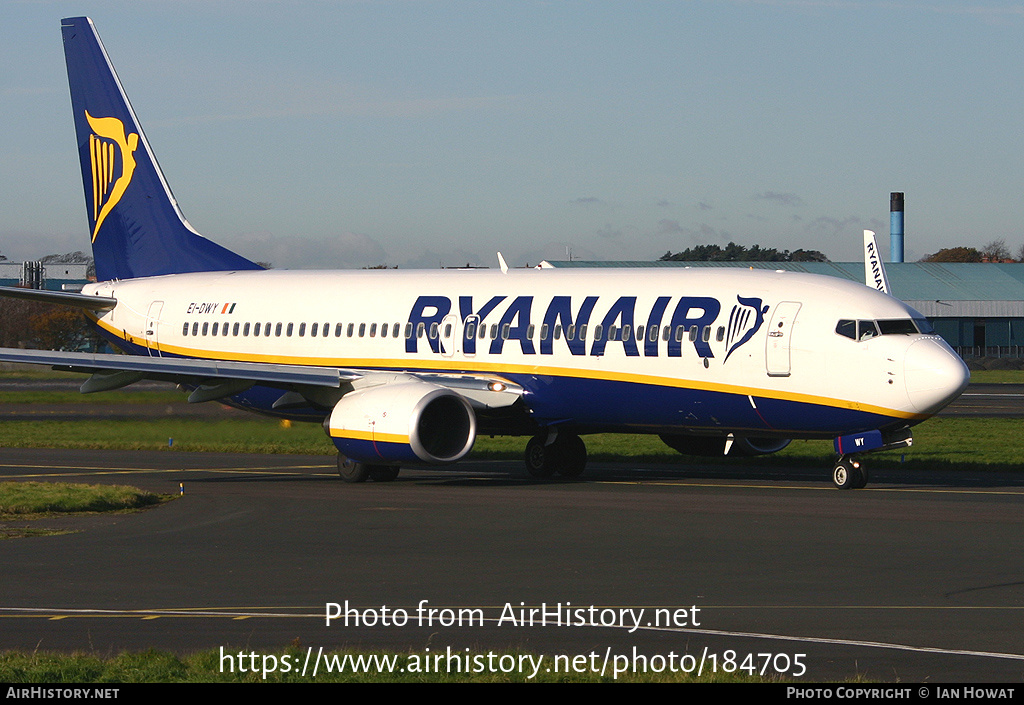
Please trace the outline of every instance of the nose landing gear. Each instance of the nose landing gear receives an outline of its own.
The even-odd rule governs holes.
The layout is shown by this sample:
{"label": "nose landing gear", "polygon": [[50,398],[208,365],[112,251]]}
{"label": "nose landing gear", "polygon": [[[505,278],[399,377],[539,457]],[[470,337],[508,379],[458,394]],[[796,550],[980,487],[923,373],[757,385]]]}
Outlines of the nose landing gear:
{"label": "nose landing gear", "polygon": [[867,470],[860,461],[850,456],[844,455],[839,458],[834,467],[832,475],[833,481],[838,489],[859,489],[865,487],[868,481],[869,477]]}

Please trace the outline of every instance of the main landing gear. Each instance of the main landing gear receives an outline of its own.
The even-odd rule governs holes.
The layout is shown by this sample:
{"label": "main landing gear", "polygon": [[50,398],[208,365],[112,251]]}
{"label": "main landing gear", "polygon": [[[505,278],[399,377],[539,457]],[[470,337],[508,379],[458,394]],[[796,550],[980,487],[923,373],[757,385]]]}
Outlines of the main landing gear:
{"label": "main landing gear", "polygon": [[339,452],[337,461],[338,465],[338,472],[343,481],[350,483],[361,483],[369,479],[378,482],[389,482],[395,480],[398,476],[401,469],[397,466],[369,464],[357,462]]}
{"label": "main landing gear", "polygon": [[868,471],[862,464],[860,460],[848,455],[842,455],[837,461],[834,467],[832,475],[833,481],[838,489],[859,489],[865,487],[869,479]]}
{"label": "main landing gear", "polygon": [[587,456],[585,444],[576,434],[553,431],[552,433],[533,437],[527,444],[524,457],[526,468],[529,475],[535,478],[542,479],[550,478],[555,474],[568,478],[576,478],[582,474],[586,466]]}

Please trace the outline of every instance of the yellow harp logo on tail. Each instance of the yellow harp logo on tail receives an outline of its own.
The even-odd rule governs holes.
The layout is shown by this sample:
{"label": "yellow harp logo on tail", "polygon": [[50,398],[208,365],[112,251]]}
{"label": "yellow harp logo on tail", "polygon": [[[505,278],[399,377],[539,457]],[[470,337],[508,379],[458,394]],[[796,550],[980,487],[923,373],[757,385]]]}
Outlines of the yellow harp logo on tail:
{"label": "yellow harp logo on tail", "polygon": [[[85,115],[93,132],[90,136],[89,145],[91,161],[94,229],[91,237],[94,243],[99,230],[106,217],[121,199],[129,184],[136,166],[134,153],[137,148],[139,137],[137,133],[126,135],[123,121],[113,117],[94,118],[86,111]],[[119,164],[120,170],[116,173]]]}

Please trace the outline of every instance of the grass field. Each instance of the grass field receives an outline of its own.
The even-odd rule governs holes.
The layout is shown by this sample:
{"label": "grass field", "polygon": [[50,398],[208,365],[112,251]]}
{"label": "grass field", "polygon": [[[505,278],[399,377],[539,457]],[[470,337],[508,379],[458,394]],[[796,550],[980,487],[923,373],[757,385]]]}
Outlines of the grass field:
{"label": "grass field", "polygon": [[[6,421],[0,425],[0,447],[21,447],[271,453],[333,455],[336,451],[318,423],[293,423],[289,428],[272,419],[254,415],[219,419],[158,418],[110,421],[105,419]],[[914,445],[904,451],[873,454],[870,461],[873,467],[891,467],[897,465],[979,469],[1016,470],[1024,468],[1024,437],[1021,420],[1005,419],[936,417],[914,427]],[[834,455],[831,441],[795,441],[779,453],[754,459],[694,458],[676,453],[654,436],[635,434],[604,434],[585,437],[590,461],[629,461],[649,463],[735,463],[827,465]],[[478,437],[471,457],[495,459],[521,458],[527,439],[519,437]],[[123,403],[166,403],[165,392],[114,392]],[[40,392],[36,396],[41,403],[63,392]]]}
{"label": "grass field", "polygon": [[[555,660],[526,652],[485,650],[469,653],[474,657],[480,654],[484,659],[473,664],[493,665],[496,672],[472,673],[449,672],[444,668],[436,669],[430,665],[435,656],[426,652],[338,651],[324,654],[322,658],[336,666],[329,672],[321,668],[316,678],[300,675],[306,656],[305,649],[290,647],[277,653],[246,651],[246,673],[222,671],[220,651],[208,650],[182,656],[155,650],[106,656],[36,652],[0,652],[0,683],[222,683],[358,683],[503,683],[507,682],[576,683],[618,682],[623,683],[657,682],[661,683],[762,682],[769,680],[737,669],[732,673],[698,676],[683,672],[681,668],[691,669],[688,661],[674,672],[643,674],[625,670],[625,662],[620,662],[619,675],[614,675],[615,663],[610,664],[604,676],[589,669],[577,674],[567,665],[554,673]],[[514,663],[525,666],[506,673],[499,672]],[[288,658],[287,672],[280,664]],[[249,653],[255,656],[255,671]],[[262,673],[266,663],[268,674]]]}
{"label": "grass field", "polygon": [[0,487],[0,520],[16,516],[21,517],[49,513],[69,513],[118,511],[138,509],[160,503],[163,499],[158,495],[131,487],[115,485],[89,485],[42,482],[1,482]]}
{"label": "grass field", "polygon": [[1024,384],[1024,370],[979,370],[971,372],[971,382],[979,384]]}
{"label": "grass field", "polygon": [[22,538],[36,536],[68,533],[67,529],[30,526],[26,522],[58,515],[137,511],[167,501],[173,497],[158,495],[132,487],[115,485],[87,485],[63,483],[2,481],[0,485],[0,539]]}

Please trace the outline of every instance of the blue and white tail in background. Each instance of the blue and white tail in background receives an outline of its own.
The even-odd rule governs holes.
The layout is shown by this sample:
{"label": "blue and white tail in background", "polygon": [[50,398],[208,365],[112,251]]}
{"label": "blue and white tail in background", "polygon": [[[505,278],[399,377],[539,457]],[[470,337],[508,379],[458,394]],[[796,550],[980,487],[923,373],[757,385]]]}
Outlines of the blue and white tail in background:
{"label": "blue and white tail in background", "polygon": [[99,281],[191,272],[260,269],[258,265],[202,237],[189,224],[180,212],[92,22],[88,17],[62,19],[62,31],[96,272]]}
{"label": "blue and white tail in background", "polygon": [[892,295],[887,275],[876,244],[873,231],[864,229],[865,279],[865,285],[887,294]]}

